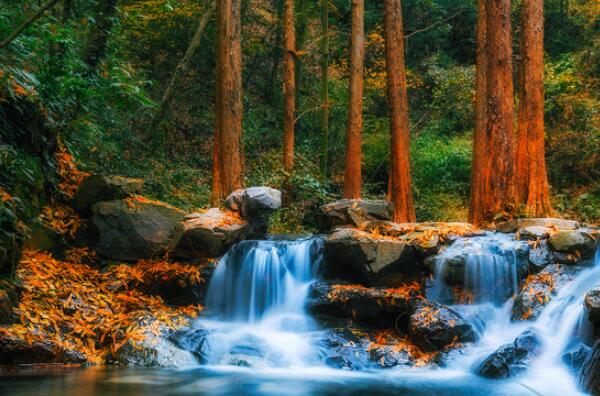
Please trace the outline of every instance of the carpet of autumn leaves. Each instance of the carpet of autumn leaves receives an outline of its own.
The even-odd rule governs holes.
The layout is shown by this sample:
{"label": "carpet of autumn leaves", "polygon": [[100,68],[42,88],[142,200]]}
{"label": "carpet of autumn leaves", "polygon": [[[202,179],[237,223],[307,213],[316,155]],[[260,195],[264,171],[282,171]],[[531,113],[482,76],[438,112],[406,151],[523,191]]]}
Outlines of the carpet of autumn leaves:
{"label": "carpet of autumn leaves", "polygon": [[166,329],[174,329],[184,326],[202,310],[201,306],[170,307],[166,305],[160,297],[147,295],[130,287],[137,283],[144,283],[149,276],[163,278],[183,275],[190,282],[199,284],[203,281],[198,268],[172,263],[144,261],[132,266],[122,264],[111,267],[104,273],[80,262],[91,253],[84,248],[69,252],[65,261],[58,261],[46,253],[25,251],[16,275],[24,285],[20,303],[15,310],[20,319],[18,323],[0,329],[4,336],[17,338],[28,343],[50,341],[63,348],[83,353],[90,363],[103,364],[129,341],[135,347],[150,333],[158,335]]}

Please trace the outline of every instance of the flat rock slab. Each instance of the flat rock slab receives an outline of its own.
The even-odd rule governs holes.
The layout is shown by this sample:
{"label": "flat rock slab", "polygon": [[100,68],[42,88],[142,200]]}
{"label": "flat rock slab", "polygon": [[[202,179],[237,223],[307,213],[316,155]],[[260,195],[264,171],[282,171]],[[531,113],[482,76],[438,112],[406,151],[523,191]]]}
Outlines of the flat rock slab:
{"label": "flat rock slab", "polygon": [[521,219],[514,219],[503,222],[496,225],[496,229],[498,232],[509,233],[513,233],[518,232],[521,228],[532,227],[538,227],[551,228],[557,230],[575,230],[580,227],[580,223],[576,221],[554,218],[523,218]]}
{"label": "flat rock slab", "polygon": [[98,239],[94,245],[96,251],[104,258],[127,261],[135,261],[151,258],[162,255],[171,250],[176,246],[183,233],[183,227],[181,223],[185,215],[181,210],[156,201],[151,201],[136,197],[132,198],[95,203],[92,207],[92,214],[91,224]]}
{"label": "flat rock slab", "polygon": [[334,227],[342,225],[351,225],[356,227],[360,227],[366,222],[370,220],[391,220],[393,212],[393,204],[383,200],[369,200],[343,199],[321,206],[319,212],[325,229],[331,229]]}
{"label": "flat rock slab", "polygon": [[249,230],[249,226],[247,222],[243,220],[235,213],[223,211],[217,208],[211,208],[204,212],[193,213],[186,216],[183,223],[183,234],[173,253],[175,257],[188,259],[197,258],[214,258],[219,257],[229,249],[234,244],[245,237]]}

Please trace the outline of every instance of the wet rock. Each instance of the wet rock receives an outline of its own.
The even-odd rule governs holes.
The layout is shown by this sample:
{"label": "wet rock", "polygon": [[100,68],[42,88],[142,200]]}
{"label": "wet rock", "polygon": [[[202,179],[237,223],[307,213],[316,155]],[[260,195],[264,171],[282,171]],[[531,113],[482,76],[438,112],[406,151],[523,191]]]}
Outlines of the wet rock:
{"label": "wet rock", "polygon": [[90,223],[96,236],[94,248],[104,258],[127,261],[135,261],[162,255],[176,246],[183,232],[181,222],[184,217],[184,213],[178,209],[162,203],[140,199],[129,198],[124,200],[117,200],[97,203],[92,206],[93,215]]}
{"label": "wet rock", "polygon": [[176,257],[187,259],[198,258],[212,258],[221,256],[224,253],[234,244],[245,237],[249,231],[248,223],[243,220],[236,217],[230,213],[225,212],[217,208],[213,208],[201,213],[193,213],[186,216],[183,225],[183,234],[172,254]]}
{"label": "wet rock", "polygon": [[554,255],[558,262],[567,264],[576,263],[581,263],[594,257],[596,250],[596,241],[588,232],[576,230],[578,231],[559,231],[551,235],[548,241],[550,246],[557,254]]}
{"label": "wet rock", "polygon": [[541,240],[531,247],[528,257],[529,261],[529,273],[533,274],[537,274],[547,266],[553,263],[553,256],[551,252],[548,247],[547,240]]}
{"label": "wet rock", "polygon": [[586,311],[588,314],[588,320],[595,322],[600,322],[600,288],[597,288],[588,292],[585,296],[584,300],[584,304]]}
{"label": "wet rock", "polygon": [[369,200],[344,199],[324,205],[320,207],[320,219],[324,230],[330,230],[337,226],[348,225],[359,227],[363,226],[368,220],[391,220],[393,212],[393,204],[383,200]]}
{"label": "wet rock", "polygon": [[231,193],[226,200],[226,206],[231,210],[239,212],[243,219],[247,220],[250,226],[250,233],[253,238],[261,237],[265,236],[268,230],[268,221],[271,214],[282,206],[282,195],[280,190],[264,186],[260,186],[237,190]]}
{"label": "wet rock", "polygon": [[579,381],[580,389],[593,395],[600,395],[600,341],[597,341],[594,345],[591,351],[582,365]]}
{"label": "wet rock", "polygon": [[553,218],[523,218],[521,219],[514,219],[496,224],[496,230],[503,233],[517,233],[521,228],[532,227],[540,227],[564,230],[575,230],[581,225],[575,221]]}
{"label": "wet rock", "polygon": [[420,301],[415,307],[414,313],[410,316],[408,329],[411,340],[425,351],[435,351],[450,347],[458,343],[471,342],[477,340],[477,334],[471,325],[458,313],[450,308],[435,302],[427,301]]}
{"label": "wet rock", "polygon": [[19,295],[20,291],[18,286],[8,283],[7,284],[0,286],[0,325],[5,324],[11,324],[17,320],[17,316],[15,314],[13,309],[18,305],[19,299]]}
{"label": "wet rock", "polygon": [[[114,353],[108,358],[108,362],[114,364],[121,364],[140,367],[171,368],[190,367],[197,365],[197,360],[191,352],[180,348],[170,340],[170,331],[167,326],[160,325],[156,326],[158,332],[148,330],[142,340],[135,340],[129,339]],[[150,323],[156,319],[150,318],[145,320]]]}
{"label": "wet rock", "polygon": [[0,335],[0,365],[37,364],[59,363],[62,364],[82,364],[88,360],[81,353],[71,350],[66,349],[49,340],[45,341],[36,341],[29,343],[25,341],[4,335]]}
{"label": "wet rock", "polygon": [[546,306],[557,293],[559,289],[572,280],[584,267],[553,264],[546,267],[539,274],[529,276],[515,300],[512,313],[512,320],[535,320]]}
{"label": "wet rock", "polygon": [[554,230],[551,228],[543,226],[525,226],[527,227],[522,227],[516,232],[515,238],[519,240],[531,240],[533,241],[543,239],[547,239]]}
{"label": "wet rock", "polygon": [[591,348],[583,344],[581,344],[573,349],[563,354],[562,359],[563,363],[569,368],[572,373],[577,373],[578,378],[584,365],[584,364],[591,352]]}
{"label": "wet rock", "polygon": [[333,279],[340,279],[363,283],[376,283],[391,274],[415,274],[421,271],[422,266],[414,248],[409,243],[398,240],[373,237],[368,233],[355,229],[345,228],[336,231],[327,238],[324,248],[324,270],[327,277]]}
{"label": "wet rock", "polygon": [[201,327],[193,327],[195,328],[181,330],[173,333],[169,336],[169,340],[179,348],[192,353],[198,361],[199,363],[203,364],[207,363],[207,359],[210,348],[208,341],[209,330]]}
{"label": "wet rock", "polygon": [[341,328],[327,331],[324,337],[319,344],[321,359],[329,366],[337,369],[358,370],[363,370],[367,368],[371,365],[370,355],[367,351],[370,343],[366,333],[348,328]]}
{"label": "wet rock", "polygon": [[88,212],[92,205],[98,202],[105,201],[109,201],[127,198],[137,194],[141,194],[143,187],[143,180],[114,176],[90,175],[81,183],[72,201],[73,207],[79,212]]}
{"label": "wet rock", "polygon": [[494,379],[500,379],[512,377],[523,373],[529,368],[532,359],[540,355],[542,351],[542,341],[533,331],[527,330],[516,338],[513,343],[504,345],[499,348],[484,360],[476,372],[481,376]]}
{"label": "wet rock", "polygon": [[333,285],[323,282],[314,282],[308,291],[307,310],[314,315],[328,315],[353,319],[353,320],[366,322],[373,321],[385,321],[390,324],[400,315],[407,314],[413,301],[418,299],[420,294],[419,290],[411,289],[401,293],[392,289],[360,287],[362,286]]}

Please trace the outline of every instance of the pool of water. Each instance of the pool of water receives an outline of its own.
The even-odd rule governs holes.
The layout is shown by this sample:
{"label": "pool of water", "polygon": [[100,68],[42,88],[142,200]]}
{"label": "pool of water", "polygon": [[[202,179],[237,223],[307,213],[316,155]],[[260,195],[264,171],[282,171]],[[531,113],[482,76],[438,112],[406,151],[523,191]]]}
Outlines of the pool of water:
{"label": "pool of water", "polygon": [[322,368],[292,370],[267,370],[255,371],[243,368],[199,368],[188,370],[144,369],[99,367],[82,368],[31,367],[0,372],[0,395],[20,396],[25,395],[66,396],[109,396],[170,395],[289,395],[333,395],[337,396],[354,395],[412,395],[416,396],[427,395],[484,395],[488,396],[503,395],[536,395],[543,394],[517,381],[491,381],[457,372],[442,371],[398,370],[359,373]]}

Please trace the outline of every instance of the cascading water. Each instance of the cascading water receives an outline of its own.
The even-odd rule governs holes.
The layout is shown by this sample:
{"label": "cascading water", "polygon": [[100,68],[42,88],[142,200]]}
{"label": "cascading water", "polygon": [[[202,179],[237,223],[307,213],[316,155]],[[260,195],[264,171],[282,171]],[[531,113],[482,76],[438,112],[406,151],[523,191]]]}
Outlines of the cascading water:
{"label": "cascading water", "polygon": [[428,297],[434,300],[442,302],[451,302],[454,298],[453,287],[457,287],[469,294],[471,302],[480,303],[488,302],[501,303],[518,291],[519,260],[518,253],[526,243],[519,241],[515,241],[511,234],[491,234],[479,237],[458,239],[436,258],[434,273],[435,284],[428,293]]}
{"label": "cascading water", "polygon": [[201,325],[208,331],[207,342],[209,350],[205,351],[205,363],[259,367],[287,367],[304,365],[316,359],[316,353],[312,350],[311,339],[316,330],[312,320],[306,313],[304,307],[309,285],[317,275],[321,258],[322,238],[310,238],[292,241],[245,241],[238,244],[220,260],[211,280],[207,296],[207,311],[213,320],[202,320]]}

